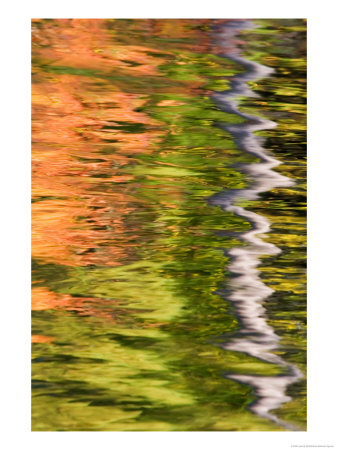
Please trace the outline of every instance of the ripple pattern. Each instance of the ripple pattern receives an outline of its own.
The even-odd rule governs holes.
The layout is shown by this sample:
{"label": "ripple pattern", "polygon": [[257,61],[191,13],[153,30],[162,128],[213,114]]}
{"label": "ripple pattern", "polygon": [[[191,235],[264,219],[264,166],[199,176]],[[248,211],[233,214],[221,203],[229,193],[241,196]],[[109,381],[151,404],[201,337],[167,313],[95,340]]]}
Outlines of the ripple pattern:
{"label": "ripple pattern", "polygon": [[241,199],[252,200],[258,198],[259,194],[277,187],[289,187],[295,183],[290,179],[272,170],[280,164],[263,146],[264,141],[253,133],[257,131],[277,127],[275,122],[245,113],[239,110],[239,97],[252,97],[257,95],[248,87],[248,82],[269,76],[274,70],[256,62],[248,60],[241,56],[240,50],[236,44],[236,38],[239,32],[253,26],[249,21],[235,20],[221,24],[217,30],[216,42],[221,55],[241,65],[246,70],[232,78],[230,91],[214,94],[214,100],[222,111],[235,114],[246,120],[242,124],[221,124],[220,126],[231,134],[239,148],[259,158],[259,163],[241,165],[240,169],[247,175],[251,182],[247,189],[224,191],[210,198],[209,203],[222,207],[226,211],[232,212],[249,221],[252,227],[250,231],[241,233],[240,237],[247,245],[243,247],[233,248],[228,251],[231,262],[228,269],[233,275],[229,285],[229,293],[219,293],[233,304],[241,325],[240,329],[236,336],[222,346],[226,349],[245,353],[264,361],[281,366],[287,374],[275,376],[266,376],[235,374],[226,377],[251,386],[254,390],[258,399],[249,406],[252,412],[275,422],[292,431],[296,428],[281,420],[272,412],[291,399],[286,394],[286,388],[303,376],[300,370],[274,353],[279,347],[279,337],[267,322],[263,302],[274,292],[260,280],[259,267],[261,256],[276,255],[281,251],[278,247],[263,240],[261,235],[270,231],[270,222],[264,217],[235,204]]}

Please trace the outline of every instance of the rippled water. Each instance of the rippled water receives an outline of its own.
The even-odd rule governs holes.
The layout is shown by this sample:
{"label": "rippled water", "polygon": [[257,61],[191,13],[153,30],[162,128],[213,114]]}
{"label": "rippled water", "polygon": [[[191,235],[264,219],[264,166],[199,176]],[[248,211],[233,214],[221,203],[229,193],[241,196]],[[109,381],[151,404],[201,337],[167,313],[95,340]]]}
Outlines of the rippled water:
{"label": "rippled water", "polygon": [[185,20],[75,20],[33,20],[33,93],[32,296],[32,430],[99,431],[262,431],[305,430],[306,421],[305,178],[306,26],[304,20]]}

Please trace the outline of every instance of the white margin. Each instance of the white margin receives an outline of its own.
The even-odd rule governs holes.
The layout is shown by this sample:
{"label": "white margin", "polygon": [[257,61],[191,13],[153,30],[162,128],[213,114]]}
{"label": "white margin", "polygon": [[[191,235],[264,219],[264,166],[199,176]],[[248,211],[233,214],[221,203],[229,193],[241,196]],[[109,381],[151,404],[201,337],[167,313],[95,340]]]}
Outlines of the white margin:
{"label": "white margin", "polygon": [[[205,2],[172,0],[164,5],[158,1],[82,1],[59,0],[55,2],[27,0],[3,4],[1,31],[1,123],[2,170],[1,183],[2,203],[1,234],[4,252],[1,259],[2,288],[1,331],[2,354],[1,368],[2,449],[58,450],[63,449],[172,449],[201,449],[210,448],[222,450],[266,449],[270,450],[289,449],[293,445],[337,445],[336,380],[336,332],[338,291],[337,206],[338,183],[337,144],[337,20],[333,1],[310,2],[305,0],[263,1],[242,0],[237,2],[210,0]],[[307,432],[69,432],[30,432],[30,296],[30,106],[30,18],[150,18],[308,18],[309,81],[308,152],[310,160],[308,174],[309,181],[308,226],[309,231],[308,310],[309,319],[308,366],[308,398],[309,408]]]}

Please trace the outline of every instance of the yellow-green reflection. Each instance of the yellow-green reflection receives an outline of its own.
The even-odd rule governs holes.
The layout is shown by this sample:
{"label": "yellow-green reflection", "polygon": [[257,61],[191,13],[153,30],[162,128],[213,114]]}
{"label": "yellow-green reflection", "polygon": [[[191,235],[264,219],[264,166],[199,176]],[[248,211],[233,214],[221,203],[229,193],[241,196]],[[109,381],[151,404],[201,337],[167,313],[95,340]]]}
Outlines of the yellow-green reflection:
{"label": "yellow-green reflection", "polygon": [[[237,234],[251,227],[241,218],[208,204],[206,198],[225,189],[243,189],[248,181],[235,164],[255,162],[254,158],[237,149],[230,135],[216,126],[218,122],[238,123],[238,116],[219,112],[208,94],[229,88],[228,80],[243,68],[214,54],[210,21],[178,20],[41,20],[33,22],[33,366],[33,430],[153,431],[244,430],[283,430],[280,426],[251,414],[246,408],[255,398],[249,387],[223,377],[229,373],[277,375],[282,368],[239,353],[217,347],[240,327],[231,305],[214,292],[221,286],[226,286],[228,260],[223,250],[242,245]],[[271,324],[282,337],[281,355],[304,369],[304,249],[301,238],[304,233],[302,196],[304,192],[304,88],[303,21],[259,21],[257,30],[243,33],[247,55],[277,69],[275,75],[251,87],[263,96],[256,100],[242,99],[242,106],[278,122],[278,129],[261,132],[267,139],[267,145],[283,163],[278,170],[297,181],[297,186],[264,194],[260,200],[248,202],[246,207],[266,216],[272,224],[272,232],[265,238],[284,250],[280,256],[262,260],[261,273],[265,283],[276,291],[266,305]],[[293,400],[276,412],[279,416],[304,428],[304,381],[289,388]]]}

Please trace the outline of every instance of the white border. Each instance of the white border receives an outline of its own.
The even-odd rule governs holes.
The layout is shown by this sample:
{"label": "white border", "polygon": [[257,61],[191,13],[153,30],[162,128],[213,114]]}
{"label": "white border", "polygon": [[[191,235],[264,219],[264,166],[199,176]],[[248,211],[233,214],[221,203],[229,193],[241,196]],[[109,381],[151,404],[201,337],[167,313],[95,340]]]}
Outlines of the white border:
{"label": "white border", "polygon": [[[336,445],[336,373],[334,369],[337,313],[337,286],[338,274],[336,233],[337,159],[337,139],[335,134],[337,117],[337,56],[336,17],[332,2],[325,0],[312,4],[306,0],[262,1],[245,0],[231,2],[210,0],[204,2],[171,0],[167,6],[160,2],[142,0],[125,2],[60,0],[53,2],[31,0],[11,3],[2,8],[1,41],[1,74],[2,98],[0,112],[2,129],[2,208],[1,233],[4,251],[1,260],[2,288],[1,341],[3,345],[1,378],[2,436],[3,448],[45,450],[82,448],[115,449],[168,449],[172,447],[202,449],[209,447],[231,450],[250,448],[279,450],[291,448],[291,445]],[[29,204],[30,190],[30,18],[78,18],[259,18],[308,18],[309,80],[309,113],[308,126],[310,163],[309,168],[309,303],[308,310],[310,326],[309,337],[308,393],[309,409],[307,432],[133,432],[105,432],[31,433],[30,429],[29,294],[30,270],[29,264],[30,254],[30,208]]]}

